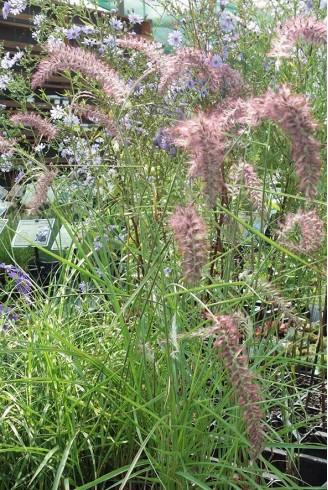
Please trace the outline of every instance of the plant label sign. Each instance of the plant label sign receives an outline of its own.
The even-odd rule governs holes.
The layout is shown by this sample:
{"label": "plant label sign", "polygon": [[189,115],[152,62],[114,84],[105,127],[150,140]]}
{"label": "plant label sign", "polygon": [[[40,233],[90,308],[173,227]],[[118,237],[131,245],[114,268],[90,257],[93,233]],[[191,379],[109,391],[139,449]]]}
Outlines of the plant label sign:
{"label": "plant label sign", "polygon": [[8,192],[4,187],[0,186],[0,200],[3,200],[6,196],[8,193]]}
{"label": "plant label sign", "polygon": [[6,225],[8,221],[8,219],[0,219],[0,234],[1,234]]}
{"label": "plant label sign", "polygon": [[20,220],[16,232],[12,241],[12,248],[22,248],[32,247],[38,245],[45,247],[48,245],[53,226],[54,226],[55,220],[54,218],[50,219]]}
{"label": "plant label sign", "polygon": [[10,205],[10,203],[2,202],[0,200],[0,216],[2,216],[6,211]]}
{"label": "plant label sign", "polygon": [[[59,231],[51,248],[51,250],[61,250],[66,249],[71,247],[72,243],[72,239],[65,225],[62,225]],[[76,248],[76,246],[74,243],[73,247]],[[72,233],[75,230],[71,230]]]}

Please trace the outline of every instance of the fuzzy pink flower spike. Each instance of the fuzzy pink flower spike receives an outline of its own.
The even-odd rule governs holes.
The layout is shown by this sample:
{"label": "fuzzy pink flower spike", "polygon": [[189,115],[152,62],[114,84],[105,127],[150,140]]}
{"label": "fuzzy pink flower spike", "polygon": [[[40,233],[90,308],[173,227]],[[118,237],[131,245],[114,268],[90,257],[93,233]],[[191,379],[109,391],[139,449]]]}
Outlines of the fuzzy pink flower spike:
{"label": "fuzzy pink flower spike", "polygon": [[[261,182],[254,168],[251,164],[244,164],[242,168],[243,168],[245,183],[248,187],[256,187],[260,189],[263,188],[263,182]],[[264,206],[263,205],[263,198],[262,200],[263,195],[262,190],[250,189],[246,191],[252,202],[253,207],[261,214],[263,213],[265,219],[267,214]]]}
{"label": "fuzzy pink flower spike", "polygon": [[16,141],[14,140],[8,140],[4,138],[4,137],[0,135],[0,154],[5,154],[8,156],[12,156],[15,150],[14,146],[16,143]]}
{"label": "fuzzy pink flower spike", "polygon": [[35,214],[39,209],[47,200],[47,195],[48,189],[51,184],[55,179],[58,172],[57,170],[50,170],[52,171],[47,170],[47,171],[41,173],[38,178],[36,182],[35,189],[35,193],[33,198],[31,202],[27,206],[28,211],[27,215]]}
{"label": "fuzzy pink flower spike", "polygon": [[278,233],[277,241],[286,248],[297,253],[306,253],[310,255],[320,249],[323,239],[325,235],[323,223],[314,210],[308,211],[308,212],[298,209],[295,214],[289,213],[286,217],[284,223],[279,223],[280,229]]}
{"label": "fuzzy pink flower spike", "polygon": [[226,138],[220,130],[216,116],[199,113],[197,118],[180,122],[179,124],[165,131],[175,144],[187,150],[190,157],[189,177],[199,177],[203,180],[204,184],[203,192],[205,196],[206,202],[209,207],[215,207],[218,195],[224,191],[224,179],[222,167],[220,164],[224,159]]}
{"label": "fuzzy pink flower spike", "polygon": [[165,56],[158,47],[157,43],[155,43],[146,39],[142,38],[138,36],[132,36],[130,35],[125,37],[116,39],[116,45],[124,48],[133,49],[139,52],[142,52],[152,61],[159,64],[165,62]]}
{"label": "fuzzy pink flower spike", "polygon": [[177,207],[173,216],[170,218],[169,223],[173,230],[179,249],[183,256],[182,263],[183,270],[186,280],[189,284],[193,284],[199,280],[202,268],[206,260],[206,256],[207,246],[205,241],[206,235],[206,225],[200,216],[197,215],[193,206],[190,205],[185,208]]}
{"label": "fuzzy pink flower spike", "polygon": [[49,140],[53,140],[58,130],[50,123],[39,115],[31,112],[21,112],[15,114],[10,117],[11,121],[15,124],[22,124],[26,126],[29,126],[37,131],[41,135],[45,136]]}
{"label": "fuzzy pink flower spike", "polygon": [[276,36],[273,40],[271,50],[268,54],[269,57],[284,58],[290,58],[290,51],[299,38],[307,42],[322,45],[327,45],[327,27],[325,23],[309,17],[299,16],[286,21],[281,28],[277,30]]}
{"label": "fuzzy pink flower spike", "polygon": [[243,88],[243,81],[240,73],[223,63],[219,68],[214,68],[201,50],[190,48],[181,48],[173,55],[166,56],[163,60],[163,63],[157,65],[161,76],[159,86],[159,91],[162,95],[169,87],[173,81],[185,76],[190,68],[194,69],[203,76],[211,92],[225,92],[231,97],[236,97],[242,94]]}
{"label": "fuzzy pink flower spike", "polygon": [[106,114],[96,107],[88,104],[84,105],[74,104],[72,106],[74,113],[80,116],[85,117],[92,122],[100,125],[108,130],[110,134],[115,135],[117,134],[117,131],[114,120],[107,114]]}
{"label": "fuzzy pink flower spike", "polygon": [[32,90],[41,86],[58,71],[69,71],[78,72],[85,76],[95,80],[100,84],[105,94],[109,97],[113,97],[117,102],[121,102],[128,93],[128,88],[125,84],[118,76],[115,70],[109,68],[107,64],[97,58],[94,54],[79,47],[73,47],[63,44],[56,48],[44,59],[39,63],[36,71],[32,77],[31,84]]}
{"label": "fuzzy pink flower spike", "polygon": [[235,320],[232,316],[224,316],[226,315],[215,316],[211,313],[206,313],[207,318],[212,321],[218,338],[213,346],[220,351],[220,356],[223,360],[229,373],[231,381],[234,387],[241,408],[243,412],[243,418],[245,422],[250,442],[251,457],[254,461],[260,455],[263,448],[264,434],[265,429],[262,423],[264,415],[260,406],[261,399],[259,387],[254,382],[254,375],[249,371],[247,357],[241,353],[243,348],[239,343],[239,334],[238,327]]}
{"label": "fuzzy pink flower spike", "polygon": [[321,144],[313,137],[313,132],[317,128],[317,124],[312,117],[310,106],[305,97],[299,94],[292,94],[288,86],[284,85],[276,93],[269,89],[262,97],[250,99],[248,103],[247,115],[240,121],[253,125],[258,125],[263,119],[270,119],[278,123],[291,140],[292,153],[292,157],[294,161],[300,189],[307,197],[312,198],[316,193],[316,187],[320,179],[321,165],[320,150]]}

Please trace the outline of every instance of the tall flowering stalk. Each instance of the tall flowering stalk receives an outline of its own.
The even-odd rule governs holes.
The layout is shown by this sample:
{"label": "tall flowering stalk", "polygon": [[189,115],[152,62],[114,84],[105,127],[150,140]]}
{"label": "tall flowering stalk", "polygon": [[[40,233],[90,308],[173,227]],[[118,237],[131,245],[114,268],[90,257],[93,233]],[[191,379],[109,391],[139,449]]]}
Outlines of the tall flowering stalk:
{"label": "tall flowering stalk", "polygon": [[100,84],[105,94],[109,97],[114,98],[117,102],[121,102],[128,93],[128,88],[122,80],[118,76],[115,70],[109,68],[107,64],[97,58],[94,54],[79,47],[73,47],[63,44],[57,47],[44,59],[38,64],[37,69],[31,80],[31,85],[32,89],[42,86],[49,78],[59,71],[73,71],[95,80]]}
{"label": "tall flowering stalk", "polygon": [[29,126],[37,131],[41,135],[45,136],[49,141],[55,138],[57,130],[54,126],[41,116],[38,114],[30,112],[21,112],[15,114],[10,117],[11,121],[15,124],[21,124],[27,126]]}
{"label": "tall flowering stalk", "polygon": [[58,172],[57,170],[48,170],[43,172],[38,176],[35,187],[35,192],[32,200],[27,206],[28,211],[27,213],[28,215],[35,214],[40,208],[47,200],[47,193],[49,187],[56,177]]}
{"label": "tall flowering stalk", "polygon": [[283,24],[281,28],[277,30],[276,35],[272,42],[271,50],[268,54],[269,57],[284,58],[289,58],[291,49],[296,43],[298,39],[311,43],[322,45],[327,45],[327,27],[325,23],[310,17],[299,16],[288,20]]}
{"label": "tall flowering stalk", "polygon": [[263,119],[269,119],[277,122],[290,138],[292,150],[292,157],[294,161],[300,189],[307,197],[312,198],[316,193],[316,187],[320,179],[321,164],[320,151],[320,142],[314,138],[313,133],[317,126],[317,124],[312,117],[310,106],[305,97],[299,94],[292,94],[288,86],[284,85],[275,93],[270,89],[262,96],[258,98],[253,98],[248,101],[246,113],[240,116],[240,122],[244,122],[254,125],[258,125]]}
{"label": "tall flowering stalk", "polygon": [[218,195],[224,191],[224,178],[223,167],[220,163],[224,157],[225,144],[226,140],[218,127],[216,117],[199,113],[197,118],[183,121],[178,125],[165,131],[175,144],[187,150],[190,156],[190,167],[188,173],[189,177],[200,177],[204,183],[204,187],[203,191],[205,196],[206,202],[209,207],[215,207],[216,202]]}
{"label": "tall flowering stalk", "polygon": [[218,336],[213,346],[220,351],[220,356],[224,362],[234,388],[240,406],[243,412],[243,418],[245,422],[250,442],[250,446],[251,458],[254,460],[260,455],[263,448],[264,436],[264,427],[262,423],[264,415],[260,405],[262,401],[259,388],[254,382],[255,377],[248,368],[248,359],[243,353],[243,348],[239,343],[240,337],[237,324],[233,317],[224,315],[215,316],[211,313],[207,313],[206,317],[213,322],[213,329]]}
{"label": "tall flowering stalk", "polygon": [[320,249],[325,234],[322,220],[317,215],[316,210],[304,211],[299,208],[295,214],[288,213],[283,223],[279,223],[280,228],[278,232],[277,241],[282,245],[293,252],[302,254],[306,253],[310,255]]}
{"label": "tall flowering stalk", "polygon": [[205,263],[207,247],[205,239],[206,239],[206,225],[202,218],[198,216],[193,206],[190,205],[184,208],[182,207],[177,207],[173,216],[170,218],[169,223],[174,232],[174,235],[178,245],[178,247],[183,256],[182,262],[182,266],[185,278],[189,284],[193,284],[199,280],[202,268]]}

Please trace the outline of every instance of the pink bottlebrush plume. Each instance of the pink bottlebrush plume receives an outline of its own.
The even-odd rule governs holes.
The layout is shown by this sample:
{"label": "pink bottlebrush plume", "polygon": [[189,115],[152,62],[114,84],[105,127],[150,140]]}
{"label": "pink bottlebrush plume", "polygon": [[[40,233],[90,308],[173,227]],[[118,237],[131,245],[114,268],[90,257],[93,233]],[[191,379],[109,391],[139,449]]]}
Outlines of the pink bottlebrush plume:
{"label": "pink bottlebrush plume", "polygon": [[287,215],[284,222],[279,224],[280,228],[278,232],[277,241],[279,243],[290,251],[303,254],[304,253],[311,255],[320,249],[323,239],[325,235],[323,223],[314,210],[310,211],[304,211],[299,208],[295,214],[289,213]]}
{"label": "pink bottlebrush plume", "polygon": [[257,125],[264,119],[270,119],[276,122],[287,134],[291,141],[292,151],[292,157],[295,164],[300,190],[305,193],[306,197],[312,198],[316,193],[316,187],[320,179],[321,164],[320,151],[320,143],[313,137],[313,131],[317,128],[317,124],[312,117],[311,113],[311,109],[305,97],[299,94],[292,94],[289,88],[285,84],[275,93],[270,89],[262,96],[258,98],[253,98],[248,101],[244,116],[240,117],[240,122]]}
{"label": "pink bottlebrush plume", "polygon": [[263,195],[262,190],[253,189],[255,187],[258,188],[263,188],[263,182],[259,179],[257,174],[253,166],[249,164],[244,164],[242,168],[243,169],[245,184],[252,189],[247,189],[246,191],[251,200],[253,206],[259,213],[264,215],[264,219],[267,215],[266,211],[263,205],[263,198],[262,200]]}
{"label": "pink bottlebrush plume", "polygon": [[168,89],[172,82],[186,76],[191,69],[196,70],[198,74],[204,78],[210,91],[215,92],[220,92],[223,98],[227,96],[236,97],[241,94],[243,87],[243,81],[240,73],[232,69],[227,65],[223,64],[217,68],[213,67],[210,62],[206,57],[204,53],[199,50],[191,48],[181,48],[173,55],[166,56],[163,61],[158,67],[161,76],[159,86],[159,91],[162,95]]}
{"label": "pink bottlebrush plume", "polygon": [[225,186],[224,182],[223,165],[224,153],[226,141],[226,137],[220,129],[216,116],[199,113],[197,118],[180,122],[179,124],[165,131],[165,132],[175,144],[187,150],[190,156],[190,168],[188,173],[190,177],[199,177],[203,180],[204,184],[203,192],[205,196],[206,202],[209,207],[215,207],[217,198],[220,193],[224,192]]}
{"label": "pink bottlebrush plume", "polygon": [[16,142],[15,140],[8,140],[2,136],[0,134],[0,154],[4,154],[8,156],[12,156],[15,150],[15,146]]}
{"label": "pink bottlebrush plume", "polygon": [[163,63],[165,60],[165,55],[158,49],[158,44],[147,39],[143,38],[139,36],[133,36],[129,35],[122,38],[116,38],[116,45],[124,48],[133,49],[139,52],[143,52],[150,60],[156,63]]}
{"label": "pink bottlebrush plume", "polygon": [[177,207],[173,216],[170,218],[169,223],[174,232],[174,235],[178,245],[178,247],[183,256],[182,265],[186,281],[190,284],[194,284],[199,280],[202,268],[206,260],[207,245],[205,240],[206,238],[206,225],[202,218],[198,216],[193,206],[190,205],[184,208],[182,207]]}
{"label": "pink bottlebrush plume", "polygon": [[21,112],[15,114],[10,117],[11,121],[15,124],[21,124],[27,126],[29,126],[34,129],[39,133],[44,136],[49,140],[53,140],[58,130],[50,123],[45,119],[38,114],[31,112]]}
{"label": "pink bottlebrush plume", "polygon": [[108,97],[113,97],[117,102],[121,102],[128,93],[128,88],[122,80],[118,76],[115,70],[109,68],[107,64],[97,58],[94,54],[79,47],[73,47],[63,44],[57,47],[44,59],[38,65],[37,70],[32,77],[31,84],[32,89],[35,89],[43,84],[58,71],[69,71],[78,72],[85,76],[95,80],[101,85],[104,92]]}
{"label": "pink bottlebrush plume", "polygon": [[243,412],[243,418],[245,422],[250,442],[250,448],[253,461],[260,455],[263,448],[264,436],[264,427],[262,423],[264,416],[263,412],[260,406],[261,400],[259,387],[254,382],[255,376],[249,371],[247,357],[242,353],[243,348],[239,343],[240,337],[237,324],[233,317],[224,315],[215,316],[211,313],[207,313],[206,317],[212,321],[218,337],[214,345],[220,352],[220,356],[224,362],[228,371],[238,399]]}
{"label": "pink bottlebrush plume", "polygon": [[49,187],[56,177],[58,172],[57,170],[47,170],[43,172],[38,176],[35,187],[35,192],[32,200],[27,206],[28,211],[27,212],[28,215],[35,214],[40,208],[47,200],[47,193]]}
{"label": "pink bottlebrush plume", "polygon": [[100,125],[108,130],[110,134],[115,135],[117,134],[117,130],[113,118],[107,114],[106,114],[96,107],[88,104],[84,105],[74,104],[73,103],[72,108],[75,114],[86,118],[92,122]]}
{"label": "pink bottlebrush plume", "polygon": [[268,54],[269,57],[286,58],[290,57],[290,50],[296,43],[299,38],[311,43],[325,45],[327,44],[327,27],[325,23],[309,17],[299,16],[288,20],[277,30],[276,35],[272,42],[272,46],[271,50]]}

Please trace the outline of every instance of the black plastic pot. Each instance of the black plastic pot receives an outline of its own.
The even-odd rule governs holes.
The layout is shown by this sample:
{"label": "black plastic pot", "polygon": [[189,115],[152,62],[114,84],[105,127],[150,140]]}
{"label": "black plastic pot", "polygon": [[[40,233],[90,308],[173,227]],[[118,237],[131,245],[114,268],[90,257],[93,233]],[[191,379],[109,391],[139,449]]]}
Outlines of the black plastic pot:
{"label": "black plastic pot", "polygon": [[[306,448],[300,450],[298,457],[295,461],[295,465],[297,465],[296,477],[301,480],[300,487],[313,486],[323,486],[327,481],[327,459],[325,453],[325,448],[321,446],[324,439],[321,432],[311,431],[312,432],[303,437],[302,441],[305,444],[319,444],[318,449]],[[286,473],[287,455],[286,451],[278,448],[266,449],[263,452],[263,456],[272,464],[283,473]]]}
{"label": "black plastic pot", "polygon": [[28,273],[34,280],[38,284],[42,286],[48,286],[51,280],[58,272],[60,264],[58,261],[49,262],[41,261],[37,263],[34,261],[28,263]]}

